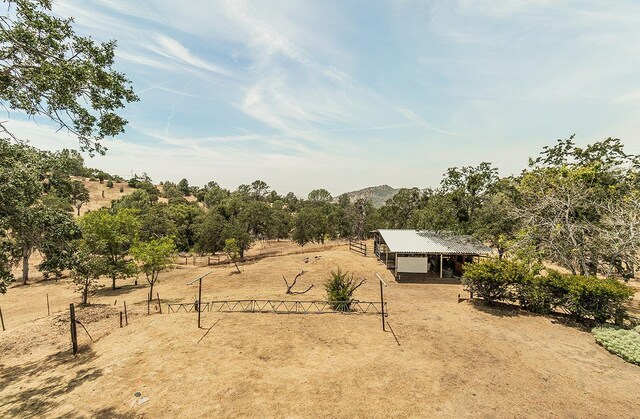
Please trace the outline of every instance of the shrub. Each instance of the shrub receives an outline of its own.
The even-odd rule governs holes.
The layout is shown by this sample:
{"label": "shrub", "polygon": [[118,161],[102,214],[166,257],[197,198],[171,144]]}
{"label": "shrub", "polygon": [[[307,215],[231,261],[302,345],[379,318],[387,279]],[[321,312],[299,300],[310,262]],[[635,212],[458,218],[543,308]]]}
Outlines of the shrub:
{"label": "shrub", "polygon": [[515,301],[516,295],[516,284],[520,284],[530,275],[529,270],[524,264],[516,261],[504,259],[491,258],[475,264],[465,264],[462,282],[466,290],[474,293],[481,297],[486,303],[491,304],[500,301]]}
{"label": "shrub", "polygon": [[125,192],[124,191],[124,187],[122,186],[120,186],[119,191],[121,193]]}
{"label": "shrub", "polygon": [[563,305],[567,291],[567,281],[565,276],[556,271],[549,270],[547,276],[533,275],[527,276],[517,285],[518,301],[523,308],[530,311],[538,313],[550,313],[555,309]]}
{"label": "shrub", "polygon": [[626,314],[624,303],[633,296],[634,290],[615,279],[611,278],[602,279],[589,276],[567,275],[566,278],[567,293],[562,305],[565,309],[579,320],[587,318],[593,318],[596,322],[603,323],[613,319],[618,324],[622,323]]}
{"label": "shrub", "polygon": [[351,274],[349,277],[348,272],[342,272],[340,268],[337,269],[339,270],[331,272],[331,278],[326,281],[325,285],[325,289],[327,293],[327,298],[332,308],[337,311],[350,311],[352,302],[354,301],[352,297],[356,289],[362,285],[367,279],[362,279],[358,284]]}
{"label": "shrub", "polygon": [[635,329],[629,330],[612,327],[597,327],[592,330],[596,342],[614,354],[619,356],[628,362],[640,365],[640,333]]}
{"label": "shrub", "polygon": [[106,184],[107,187],[109,188],[113,188],[114,184],[112,180],[108,180]]}

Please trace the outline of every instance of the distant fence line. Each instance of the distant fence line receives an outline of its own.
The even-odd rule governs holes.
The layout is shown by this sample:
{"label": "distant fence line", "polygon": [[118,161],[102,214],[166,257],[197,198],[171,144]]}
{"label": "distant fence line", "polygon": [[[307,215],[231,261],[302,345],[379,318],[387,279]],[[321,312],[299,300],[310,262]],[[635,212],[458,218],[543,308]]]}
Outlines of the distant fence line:
{"label": "distant fence line", "polygon": [[177,256],[176,260],[176,264],[182,265],[203,266],[207,266],[221,264],[221,255],[215,255],[181,255]]}
{"label": "distant fence line", "polygon": [[[201,312],[251,312],[287,314],[297,313],[298,314],[320,314],[324,313],[381,314],[381,308],[382,306],[380,302],[359,301],[345,302],[333,302],[317,300],[303,301],[269,300],[225,300],[221,301],[202,302],[200,308]],[[194,312],[198,312],[198,301],[191,303],[173,303],[167,304],[167,313],[177,313],[182,311],[186,313]],[[385,317],[388,315],[387,304],[385,301],[384,306]]]}

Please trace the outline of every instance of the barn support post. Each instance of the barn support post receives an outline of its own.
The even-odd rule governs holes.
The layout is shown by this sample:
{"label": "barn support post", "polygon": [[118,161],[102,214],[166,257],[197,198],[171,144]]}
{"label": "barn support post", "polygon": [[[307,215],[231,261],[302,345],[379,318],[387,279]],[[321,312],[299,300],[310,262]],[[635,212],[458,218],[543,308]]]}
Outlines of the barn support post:
{"label": "barn support post", "polygon": [[439,276],[441,280],[443,277],[443,254],[440,254],[440,263]]}

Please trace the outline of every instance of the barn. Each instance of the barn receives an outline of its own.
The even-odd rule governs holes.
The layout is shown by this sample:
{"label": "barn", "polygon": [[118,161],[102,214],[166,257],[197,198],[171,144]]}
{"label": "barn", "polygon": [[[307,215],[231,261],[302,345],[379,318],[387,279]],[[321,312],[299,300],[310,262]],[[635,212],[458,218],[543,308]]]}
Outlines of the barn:
{"label": "barn", "polygon": [[421,230],[399,229],[379,229],[372,232],[374,237],[374,252],[376,256],[394,275],[396,279],[400,280],[461,277],[464,263],[476,262],[482,257],[488,257],[493,250],[470,236]]}

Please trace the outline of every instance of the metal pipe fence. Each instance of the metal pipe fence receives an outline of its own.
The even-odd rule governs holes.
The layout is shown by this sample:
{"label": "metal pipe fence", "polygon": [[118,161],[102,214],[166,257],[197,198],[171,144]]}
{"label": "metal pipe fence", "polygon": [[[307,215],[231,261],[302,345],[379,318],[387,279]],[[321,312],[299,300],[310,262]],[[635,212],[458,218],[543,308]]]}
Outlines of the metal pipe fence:
{"label": "metal pipe fence", "polygon": [[[227,300],[203,302],[200,307],[200,311],[217,312],[249,312],[289,314],[313,314],[332,313],[355,314],[383,314],[381,302],[358,301],[344,302],[334,302],[317,300],[303,301],[269,300],[252,300]],[[191,303],[172,303],[167,305],[167,313],[177,313],[183,311],[186,313],[198,311],[198,302]],[[388,316],[387,304],[385,301],[384,306],[384,315]]]}

